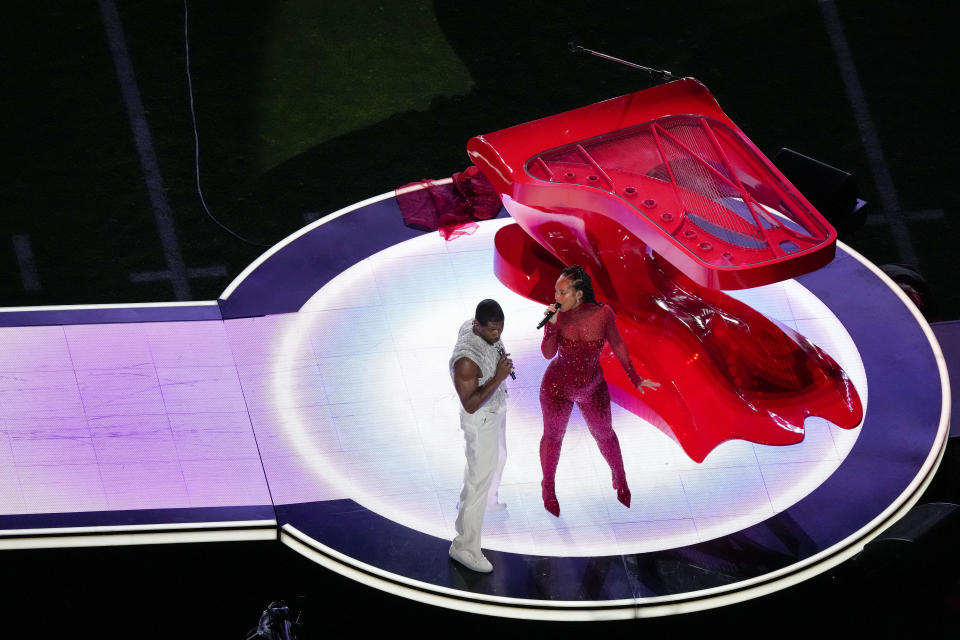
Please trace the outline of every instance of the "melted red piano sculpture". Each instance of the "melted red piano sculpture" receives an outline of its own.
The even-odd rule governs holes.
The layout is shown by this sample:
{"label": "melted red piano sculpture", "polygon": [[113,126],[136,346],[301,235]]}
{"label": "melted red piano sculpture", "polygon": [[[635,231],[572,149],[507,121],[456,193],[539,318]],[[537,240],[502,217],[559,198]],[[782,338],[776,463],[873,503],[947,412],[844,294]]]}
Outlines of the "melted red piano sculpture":
{"label": "melted red piano sculpture", "polygon": [[705,86],[693,79],[685,79],[474,138],[467,143],[470,157],[493,184],[515,222],[498,231],[495,243],[495,273],[512,291],[545,304],[553,303],[553,286],[563,266],[578,263],[590,271],[598,297],[617,310],[617,323],[639,374],[663,383],[659,390],[639,395],[607,347],[602,366],[614,401],[651,422],[675,439],[691,459],[700,462],[722,441],[737,438],[769,445],[790,445],[804,439],[803,419],[816,414],[845,429],[857,426],[864,416],[860,399],[848,376],[831,357],[794,330],[778,325],[720,290],[760,286],[804,274],[829,263],[835,254],[836,232],[723,112]]}

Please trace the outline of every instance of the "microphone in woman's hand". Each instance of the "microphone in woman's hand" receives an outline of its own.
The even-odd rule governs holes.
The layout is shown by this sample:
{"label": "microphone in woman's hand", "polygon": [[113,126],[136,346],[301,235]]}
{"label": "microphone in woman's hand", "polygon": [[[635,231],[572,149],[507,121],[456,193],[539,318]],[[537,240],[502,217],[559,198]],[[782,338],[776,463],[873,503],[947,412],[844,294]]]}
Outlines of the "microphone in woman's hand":
{"label": "microphone in woman's hand", "polygon": [[536,329],[541,329],[556,313],[560,309],[561,305],[560,303],[555,303],[553,311],[548,312],[537,326]]}

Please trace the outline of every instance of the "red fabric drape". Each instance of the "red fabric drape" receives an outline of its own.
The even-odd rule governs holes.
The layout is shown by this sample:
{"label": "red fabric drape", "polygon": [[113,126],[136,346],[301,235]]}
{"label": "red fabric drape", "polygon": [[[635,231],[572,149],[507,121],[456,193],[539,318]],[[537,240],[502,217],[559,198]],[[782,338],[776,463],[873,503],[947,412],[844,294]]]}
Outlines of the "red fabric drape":
{"label": "red fabric drape", "polygon": [[[453,174],[451,183],[438,183],[434,180],[424,180],[404,185],[396,190],[396,196],[405,224],[413,228],[432,231],[437,229],[441,236],[449,241],[461,236],[472,234],[477,228],[476,221],[490,219],[496,216],[501,207],[500,200],[493,187],[476,166],[471,166],[463,171]],[[423,186],[419,189],[403,190],[416,186]]]}

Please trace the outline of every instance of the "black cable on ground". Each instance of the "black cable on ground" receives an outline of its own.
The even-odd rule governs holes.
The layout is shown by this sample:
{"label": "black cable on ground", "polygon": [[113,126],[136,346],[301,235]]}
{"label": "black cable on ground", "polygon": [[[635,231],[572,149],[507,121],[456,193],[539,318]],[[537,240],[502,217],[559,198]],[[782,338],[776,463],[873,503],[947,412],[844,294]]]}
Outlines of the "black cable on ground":
{"label": "black cable on ground", "polygon": [[249,245],[260,247],[269,247],[273,245],[250,240],[229,228],[215,217],[210,210],[205,200],[202,190],[200,176],[199,145],[199,137],[195,110],[191,71],[190,69],[189,26],[189,14],[187,0],[184,0],[184,29],[186,69],[190,110],[194,135],[195,149],[195,176],[197,192],[204,211],[215,224],[235,238]]}

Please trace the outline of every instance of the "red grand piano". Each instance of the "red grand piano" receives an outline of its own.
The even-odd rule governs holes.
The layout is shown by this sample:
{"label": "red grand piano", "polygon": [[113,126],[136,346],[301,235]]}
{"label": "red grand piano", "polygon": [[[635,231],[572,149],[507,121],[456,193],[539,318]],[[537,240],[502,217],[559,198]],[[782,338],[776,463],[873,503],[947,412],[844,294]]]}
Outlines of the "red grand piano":
{"label": "red grand piano", "polygon": [[470,139],[468,155],[492,183],[515,222],[499,231],[496,238],[495,272],[501,281],[517,293],[546,304],[553,302],[553,285],[564,265],[584,265],[594,280],[597,297],[616,309],[618,325],[639,374],[662,382],[661,390],[640,396],[608,350],[603,365],[613,400],[662,428],[698,463],[719,443],[734,437],[769,445],[793,444],[803,439],[803,419],[814,414],[845,428],[855,428],[864,417],[860,399],[848,376],[831,357],[799,334],[724,294],[721,290],[754,287],[794,277],[826,265],[833,259],[837,233],[724,113],[704,85],[689,78]]}

